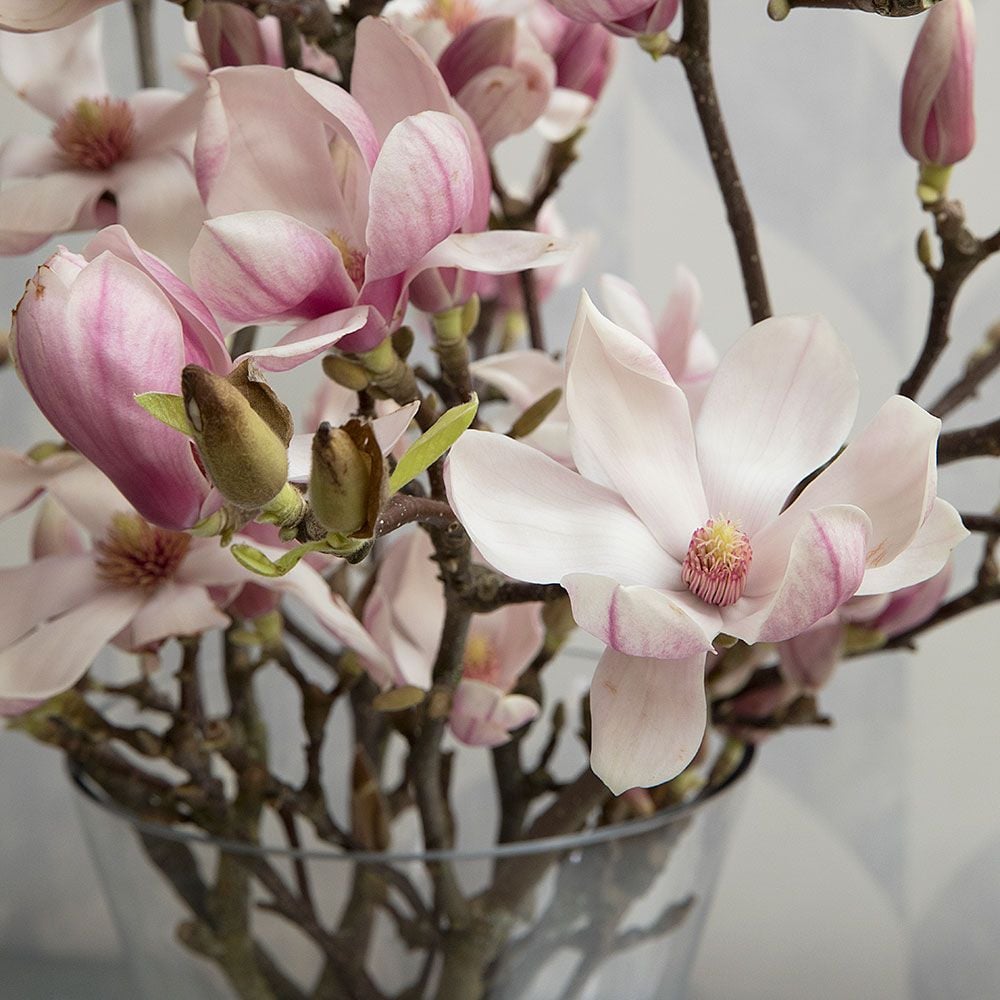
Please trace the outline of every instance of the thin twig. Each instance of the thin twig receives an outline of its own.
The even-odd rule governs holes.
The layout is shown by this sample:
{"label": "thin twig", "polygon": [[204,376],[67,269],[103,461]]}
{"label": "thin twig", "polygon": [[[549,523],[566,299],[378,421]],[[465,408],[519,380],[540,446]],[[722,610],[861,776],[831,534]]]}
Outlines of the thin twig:
{"label": "thin twig", "polygon": [[774,20],[779,21],[784,19],[792,8],[806,8],[855,11],[890,17],[905,17],[922,14],[935,0],[771,0],[767,7],[769,16]]}
{"label": "thin twig", "polygon": [[529,340],[532,348],[538,350],[545,350],[544,336],[538,299],[534,272],[530,270],[523,270],[518,273],[518,278],[524,304],[529,333]]}
{"label": "thin twig", "polygon": [[137,69],[141,87],[151,88],[159,86],[159,75],[156,51],[152,0],[131,0],[130,8],[136,54]]}
{"label": "thin twig", "polygon": [[673,50],[679,57],[684,69],[721,194],[725,205],[729,226],[735,242],[751,319],[755,323],[771,316],[771,306],[752,213],[733,154],[717,95],[710,57],[710,21],[708,0],[685,0],[683,33],[680,42]]}
{"label": "thin twig", "polygon": [[938,399],[929,408],[929,412],[941,418],[946,416],[963,403],[976,396],[981,385],[1000,365],[1000,324],[994,324],[986,335],[984,347],[975,352],[969,360],[963,375],[944,391]]}

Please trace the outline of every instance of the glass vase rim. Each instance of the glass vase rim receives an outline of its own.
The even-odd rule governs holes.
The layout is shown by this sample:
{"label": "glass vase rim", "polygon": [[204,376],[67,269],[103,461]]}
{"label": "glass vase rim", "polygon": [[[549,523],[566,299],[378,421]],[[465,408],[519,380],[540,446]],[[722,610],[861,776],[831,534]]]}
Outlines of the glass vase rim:
{"label": "glass vase rim", "polygon": [[227,852],[316,861],[337,861],[361,864],[398,864],[420,862],[453,862],[520,857],[543,853],[579,850],[598,844],[640,836],[665,827],[728,793],[747,773],[757,750],[753,743],[746,743],[738,764],[721,784],[704,790],[685,802],[665,808],[649,817],[610,824],[576,833],[501,843],[483,847],[370,851],[355,851],[333,845],[305,848],[266,843],[256,844],[214,836],[204,831],[167,825],[145,819],[110,799],[86,774],[80,764],[67,760],[69,776],[78,793],[98,808],[117,817],[142,833],[185,844],[210,846]]}

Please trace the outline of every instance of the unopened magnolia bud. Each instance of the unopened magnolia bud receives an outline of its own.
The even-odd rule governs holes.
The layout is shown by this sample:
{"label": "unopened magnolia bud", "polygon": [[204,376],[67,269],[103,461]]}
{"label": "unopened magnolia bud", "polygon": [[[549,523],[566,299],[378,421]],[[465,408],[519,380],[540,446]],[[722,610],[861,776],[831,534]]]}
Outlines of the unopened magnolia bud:
{"label": "unopened magnolia bud", "polygon": [[348,536],[353,535],[369,537],[373,534],[375,521],[386,498],[387,480],[384,460],[370,425],[353,419],[343,427],[333,428],[327,422],[321,425],[313,439],[309,494],[313,514],[328,531]]}
{"label": "unopened magnolia bud", "polygon": [[365,390],[369,384],[369,376],[366,370],[359,364],[339,355],[329,355],[323,358],[322,364],[323,370],[327,377],[337,384],[352,391],[357,392]]}
{"label": "unopened magnolia bud", "polygon": [[286,446],[240,391],[226,379],[195,365],[188,365],[182,373],[182,395],[200,457],[211,480],[230,503],[237,507],[248,510],[262,508],[278,495],[286,483],[288,466]]}
{"label": "unopened magnolia bud", "polygon": [[397,354],[401,359],[406,360],[409,356],[413,348],[415,341],[415,337],[413,331],[410,327],[404,326],[399,328],[392,334],[391,339],[392,344]]}
{"label": "unopened magnolia bud", "polygon": [[[911,156],[923,165],[946,167],[964,159],[971,151],[975,138],[973,95],[975,28],[973,9],[969,0],[939,0],[926,15],[904,76],[901,105],[901,133],[904,146]],[[943,185],[937,188],[943,196]]]}

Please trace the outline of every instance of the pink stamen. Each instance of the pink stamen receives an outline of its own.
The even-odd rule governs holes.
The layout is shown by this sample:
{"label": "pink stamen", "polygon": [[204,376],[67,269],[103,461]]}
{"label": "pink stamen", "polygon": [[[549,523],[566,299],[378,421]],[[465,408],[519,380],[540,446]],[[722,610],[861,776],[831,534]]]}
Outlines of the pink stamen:
{"label": "pink stamen", "polygon": [[134,142],[134,118],[132,110],[124,100],[106,97],[94,99],[81,99],[58,120],[51,135],[68,161],[74,166],[91,170],[106,170],[129,155]]}
{"label": "pink stamen", "polygon": [[694,532],[682,566],[682,578],[692,593],[713,606],[727,606],[736,602],[743,594],[752,558],[752,550],[748,536],[730,520],[722,517],[708,520],[705,525]]}

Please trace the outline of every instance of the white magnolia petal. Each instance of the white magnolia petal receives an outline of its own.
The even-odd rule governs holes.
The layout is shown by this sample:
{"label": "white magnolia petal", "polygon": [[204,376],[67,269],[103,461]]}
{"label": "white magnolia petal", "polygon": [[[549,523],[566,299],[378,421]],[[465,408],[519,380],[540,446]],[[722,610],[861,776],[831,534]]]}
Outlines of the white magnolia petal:
{"label": "white magnolia petal", "polygon": [[[656,346],[656,332],[652,315],[648,307],[633,285],[618,276],[611,274],[603,274],[600,278],[601,297],[608,317],[616,324],[634,334],[655,350]],[[676,374],[667,366],[672,375]]]}
{"label": "white magnolia petal", "polygon": [[572,244],[544,233],[498,230],[478,233],[454,233],[436,245],[415,264],[411,273],[415,274],[432,267],[457,267],[486,274],[502,274],[561,264],[568,260],[572,251]]}
{"label": "white magnolia petal", "polygon": [[204,586],[174,581],[165,581],[135,615],[122,637],[128,648],[139,650],[153,643],[175,636],[188,636],[200,634],[205,631],[224,628],[230,623],[229,617],[220,611]]}
{"label": "white magnolia petal", "polygon": [[[471,363],[469,373],[500,390],[512,404],[524,410],[555,388],[562,388],[564,381],[564,366],[544,351],[531,349],[505,352],[489,356]],[[563,398],[558,407],[565,420],[565,402]]]}
{"label": "white magnolia petal", "polygon": [[574,473],[537,450],[498,434],[467,430],[453,446],[445,472],[451,504],[485,559],[498,569],[516,579],[534,582],[556,582],[569,573],[599,573],[628,584],[664,586],[671,580],[679,580],[679,568],[620,497]]}
{"label": "white magnolia petal", "polygon": [[933,576],[944,567],[954,547],[969,535],[954,507],[940,498],[936,498],[928,515],[908,546],[889,563],[868,569],[857,592],[861,595],[889,593],[921,582]]}
{"label": "white magnolia petal", "polygon": [[895,396],[886,401],[868,426],[829,467],[813,480],[779,520],[801,520],[808,510],[835,504],[851,504],[862,508],[872,521],[872,535],[868,563],[872,567],[882,566],[892,561],[913,540],[931,505],[936,485],[936,443],[941,422],[908,398]]}
{"label": "white magnolia petal", "polygon": [[871,521],[862,509],[848,505],[835,505],[811,511],[796,535],[790,549],[786,566],[769,593],[758,596],[745,596],[732,605],[721,609],[725,631],[751,644],[758,641],[778,642],[802,633],[842,604],[856,593],[865,574],[865,559],[871,534]]}
{"label": "white magnolia petal", "polygon": [[564,577],[561,582],[569,594],[574,619],[579,626],[614,649],[632,656],[679,659],[711,650],[714,638],[721,630],[722,621],[715,609],[682,590],[667,591],[644,586],[622,586],[609,577],[578,572]]}
{"label": "white magnolia petal", "polygon": [[0,592],[3,596],[0,602],[0,648],[11,644],[31,631],[35,626],[82,604],[107,586],[98,579],[93,555],[54,555],[17,567],[0,570]]}
{"label": "white magnolia petal", "polygon": [[140,608],[147,596],[136,588],[103,590],[86,603],[40,626],[33,632],[0,652],[0,699],[43,699],[68,689],[81,677],[107,642],[122,629]]}
{"label": "white magnolia petal", "polygon": [[570,416],[571,446],[578,469],[589,478],[611,483],[666,550],[678,560],[683,559],[693,533],[709,516],[699,472],[687,399],[651,349],[637,337],[606,319],[583,292],[567,353],[566,401]]}
{"label": "white magnolia petal", "polygon": [[526,670],[541,649],[545,636],[540,603],[531,602],[504,606],[488,613],[474,615],[469,630],[469,638],[478,635],[488,639],[499,662],[498,676],[491,678],[505,692],[512,690],[521,674]]}
{"label": "white magnolia petal", "polygon": [[690,763],[701,745],[705,731],[707,716],[704,678],[705,658],[703,653],[677,660],[631,657],[608,648],[599,661],[591,690],[592,749],[590,766],[614,794],[621,794],[631,788],[656,786],[676,776]]}
{"label": "white magnolia petal", "polygon": [[751,536],[778,515],[789,493],[800,481],[830,458],[844,441],[853,423],[858,399],[858,377],[849,354],[828,323],[820,317],[790,316],[766,320],[755,325],[722,359],[701,406],[696,427],[699,460],[710,512],[737,519],[742,530]]}
{"label": "white magnolia petal", "polygon": [[520,695],[506,695],[498,688],[480,681],[463,679],[456,688],[449,717],[449,725],[456,738],[467,745],[490,747],[502,745],[510,739],[511,732],[537,717],[540,710],[539,705],[530,698]]}
{"label": "white magnolia petal", "polygon": [[372,430],[383,455],[388,455],[405,433],[420,405],[419,401],[414,401],[401,406],[397,409],[377,417],[372,422]]}

